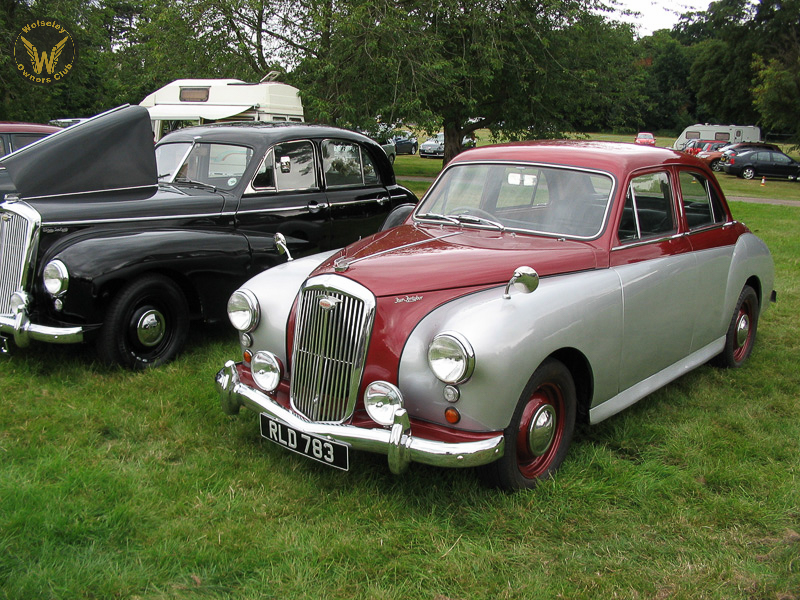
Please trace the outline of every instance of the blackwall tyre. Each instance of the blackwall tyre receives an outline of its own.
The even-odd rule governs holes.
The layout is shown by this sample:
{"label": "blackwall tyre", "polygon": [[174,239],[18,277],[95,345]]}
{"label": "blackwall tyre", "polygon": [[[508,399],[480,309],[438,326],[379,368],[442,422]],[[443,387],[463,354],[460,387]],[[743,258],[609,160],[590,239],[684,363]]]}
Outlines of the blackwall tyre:
{"label": "blackwall tyre", "polygon": [[161,275],[148,275],[127,283],[112,300],[106,312],[105,321],[100,331],[97,343],[97,352],[101,361],[109,365],[116,364],[131,370],[140,370],[159,366],[172,360],[184,346],[188,332],[189,323],[187,302],[180,288],[168,278]]}

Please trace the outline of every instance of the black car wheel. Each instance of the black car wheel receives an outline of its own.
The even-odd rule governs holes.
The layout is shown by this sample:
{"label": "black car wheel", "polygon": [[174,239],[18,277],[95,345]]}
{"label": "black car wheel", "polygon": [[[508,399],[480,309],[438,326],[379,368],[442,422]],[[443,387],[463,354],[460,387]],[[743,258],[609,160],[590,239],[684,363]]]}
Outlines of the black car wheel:
{"label": "black car wheel", "polygon": [[719,159],[714,159],[711,163],[710,165],[711,169],[715,172],[722,172],[723,170],[721,163]]}
{"label": "black car wheel", "polygon": [[500,459],[481,468],[481,477],[490,485],[511,490],[535,487],[539,480],[551,477],[562,463],[567,453],[574,432],[576,413],[576,393],[572,376],[564,364],[557,360],[548,359],[537,368],[523,391],[512,419],[505,433],[505,453]]}
{"label": "black car wheel", "polygon": [[140,370],[161,365],[173,359],[182,348],[186,340],[189,323],[187,302],[180,288],[168,278],[160,275],[148,275],[129,283],[118,293],[109,306],[97,343],[98,356],[105,364],[117,364],[132,370]]}
{"label": "black car wheel", "polygon": [[413,146],[412,144],[411,152],[409,152],[413,155],[415,155],[417,151],[417,146],[415,143]]}
{"label": "black car wheel", "polygon": [[755,171],[753,167],[748,166],[743,169],[741,173],[743,178],[748,180],[752,179],[755,175]]}
{"label": "black car wheel", "polygon": [[718,366],[729,368],[739,368],[747,359],[751,353],[755,342],[759,315],[759,302],[756,292],[749,286],[745,286],[740,294],[732,316],[726,336],[725,345],[723,351],[713,362]]}

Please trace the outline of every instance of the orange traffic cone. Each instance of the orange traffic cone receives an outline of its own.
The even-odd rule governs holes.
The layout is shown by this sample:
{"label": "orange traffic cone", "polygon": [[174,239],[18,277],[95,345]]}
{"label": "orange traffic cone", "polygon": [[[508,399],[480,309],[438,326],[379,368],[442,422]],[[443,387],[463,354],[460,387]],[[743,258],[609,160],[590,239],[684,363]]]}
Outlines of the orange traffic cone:
{"label": "orange traffic cone", "polygon": [[765,176],[762,176],[761,186],[765,186]]}

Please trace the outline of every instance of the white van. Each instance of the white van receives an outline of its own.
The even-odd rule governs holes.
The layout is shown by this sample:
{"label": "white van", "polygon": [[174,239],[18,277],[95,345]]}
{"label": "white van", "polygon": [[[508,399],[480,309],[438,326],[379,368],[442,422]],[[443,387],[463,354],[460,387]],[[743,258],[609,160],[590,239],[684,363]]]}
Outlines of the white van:
{"label": "white van", "polygon": [[235,79],[185,79],[177,80],[148,95],[140,104],[149,110],[155,141],[159,140],[165,133],[183,126],[222,121],[281,121],[304,122],[303,110],[298,88],[268,79],[276,74],[272,73],[258,83],[248,83]]}
{"label": "white van", "polygon": [[697,124],[686,127],[673,144],[673,148],[682,151],[690,140],[697,139],[712,141],[724,141],[729,143],[748,142],[757,142],[761,141],[761,135],[760,128],[756,126],[727,125],[709,124]]}

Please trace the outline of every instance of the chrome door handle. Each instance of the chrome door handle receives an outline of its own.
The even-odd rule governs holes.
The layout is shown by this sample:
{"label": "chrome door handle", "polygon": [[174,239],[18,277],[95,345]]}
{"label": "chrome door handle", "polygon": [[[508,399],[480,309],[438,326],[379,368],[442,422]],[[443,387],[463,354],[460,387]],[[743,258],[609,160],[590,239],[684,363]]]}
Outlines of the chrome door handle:
{"label": "chrome door handle", "polygon": [[320,211],[329,207],[329,204],[324,202],[319,203],[315,202],[311,202],[307,204],[308,210],[312,213],[316,213]]}

